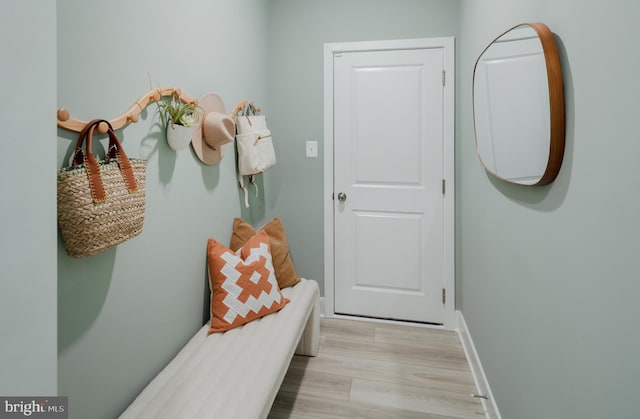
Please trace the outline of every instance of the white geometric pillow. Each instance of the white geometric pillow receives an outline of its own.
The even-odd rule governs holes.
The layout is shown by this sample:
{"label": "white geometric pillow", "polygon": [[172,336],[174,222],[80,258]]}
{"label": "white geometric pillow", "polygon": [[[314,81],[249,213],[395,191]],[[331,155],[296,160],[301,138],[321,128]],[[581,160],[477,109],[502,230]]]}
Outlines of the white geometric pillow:
{"label": "white geometric pillow", "polygon": [[209,276],[211,292],[211,313],[209,334],[228,330],[279,310],[289,302],[280,292],[274,271],[270,249],[269,238],[263,229],[246,242],[237,254],[224,245],[213,239],[208,240],[208,256]]}

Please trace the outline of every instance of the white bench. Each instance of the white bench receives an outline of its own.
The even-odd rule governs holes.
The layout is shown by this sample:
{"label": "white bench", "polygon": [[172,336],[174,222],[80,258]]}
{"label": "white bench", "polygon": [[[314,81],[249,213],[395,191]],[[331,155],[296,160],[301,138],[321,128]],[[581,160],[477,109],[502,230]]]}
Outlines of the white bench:
{"label": "white bench", "polygon": [[267,417],[294,353],[310,356],[317,355],[319,344],[319,294],[318,285],[315,281],[302,279],[296,286],[283,289],[283,295],[292,301],[278,312],[223,333],[217,333],[207,336],[209,325],[203,326],[167,366],[154,378],[120,417],[120,419],[207,419],[258,419]]}

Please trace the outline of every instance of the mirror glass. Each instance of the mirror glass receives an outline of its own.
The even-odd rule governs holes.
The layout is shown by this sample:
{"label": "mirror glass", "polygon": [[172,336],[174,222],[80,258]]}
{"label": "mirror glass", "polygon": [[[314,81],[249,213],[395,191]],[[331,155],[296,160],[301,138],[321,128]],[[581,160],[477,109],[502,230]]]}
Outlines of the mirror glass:
{"label": "mirror glass", "polygon": [[494,175],[507,181],[525,185],[543,185],[552,182],[559,171],[564,150],[564,96],[559,55],[553,35],[546,25],[539,23],[532,23],[515,26],[497,38],[485,49],[476,62],[473,80],[473,102],[476,149],[483,166]]}

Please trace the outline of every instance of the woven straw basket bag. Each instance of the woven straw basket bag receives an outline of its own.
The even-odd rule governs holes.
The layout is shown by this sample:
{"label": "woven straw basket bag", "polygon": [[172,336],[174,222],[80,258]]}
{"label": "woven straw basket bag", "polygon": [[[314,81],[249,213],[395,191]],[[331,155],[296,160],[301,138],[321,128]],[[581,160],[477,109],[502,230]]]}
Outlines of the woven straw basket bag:
{"label": "woven straw basket bag", "polygon": [[[146,161],[127,157],[110,124],[104,120],[97,119],[88,123],[81,132],[75,150],[71,166],[59,170],[57,184],[57,203],[58,221],[67,254],[72,257],[80,258],[93,255],[123,242],[140,234],[143,228],[145,205],[145,187]],[[109,146],[105,160],[98,161],[92,151],[92,138],[94,130],[102,121],[108,125]]]}

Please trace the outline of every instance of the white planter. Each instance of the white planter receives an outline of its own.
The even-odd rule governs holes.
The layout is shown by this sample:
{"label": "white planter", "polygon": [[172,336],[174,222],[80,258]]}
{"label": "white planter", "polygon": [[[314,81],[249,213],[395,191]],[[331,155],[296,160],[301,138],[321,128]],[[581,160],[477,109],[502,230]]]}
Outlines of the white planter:
{"label": "white planter", "polygon": [[192,137],[192,127],[187,127],[180,125],[168,123],[167,128],[167,140],[170,147],[174,150],[179,150],[184,148],[188,146],[191,141]]}

